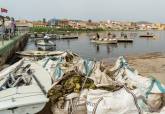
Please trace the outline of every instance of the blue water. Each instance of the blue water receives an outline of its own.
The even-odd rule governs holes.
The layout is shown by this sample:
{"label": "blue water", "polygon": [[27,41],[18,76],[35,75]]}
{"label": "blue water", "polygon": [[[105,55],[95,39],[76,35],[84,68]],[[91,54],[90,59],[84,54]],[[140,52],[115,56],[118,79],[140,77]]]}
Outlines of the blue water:
{"label": "blue water", "polygon": [[[144,38],[140,38],[139,35],[144,34],[146,34],[146,31],[142,31],[144,32],[124,32],[128,34],[128,36],[134,39],[134,42],[132,43],[119,43],[116,45],[112,44],[104,45],[96,45],[95,43],[91,43],[89,38],[95,33],[84,33],[78,34],[79,38],[78,39],[66,40],[59,40],[55,41],[56,43],[56,50],[71,50],[76,53],[85,58],[90,58],[98,60],[105,58],[115,58],[119,56],[128,55],[145,54],[147,53],[160,52],[164,53],[165,51],[165,31],[151,31],[159,38],[154,39]],[[25,49],[26,50],[37,50],[37,49],[32,39],[29,39],[29,40]],[[108,34],[105,32],[99,34],[103,35],[101,36],[105,36]],[[122,32],[112,32],[118,35]]]}

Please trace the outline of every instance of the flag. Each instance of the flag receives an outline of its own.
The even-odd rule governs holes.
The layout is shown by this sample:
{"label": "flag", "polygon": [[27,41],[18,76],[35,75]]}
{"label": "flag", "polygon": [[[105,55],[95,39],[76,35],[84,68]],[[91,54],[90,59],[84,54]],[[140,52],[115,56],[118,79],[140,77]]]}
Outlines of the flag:
{"label": "flag", "polygon": [[7,9],[3,8],[1,8],[1,12],[3,13],[7,13],[9,11]]}

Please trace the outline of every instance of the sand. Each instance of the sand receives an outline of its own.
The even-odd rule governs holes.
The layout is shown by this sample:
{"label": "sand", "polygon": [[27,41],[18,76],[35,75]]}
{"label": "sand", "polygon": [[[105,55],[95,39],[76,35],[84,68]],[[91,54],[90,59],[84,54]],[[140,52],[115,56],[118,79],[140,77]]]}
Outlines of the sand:
{"label": "sand", "polygon": [[[154,77],[159,80],[164,84],[165,84],[165,54],[161,53],[148,53],[150,54],[140,55],[129,55],[124,57],[128,60],[129,65],[135,69],[137,69],[140,75],[147,77],[152,77],[150,76]],[[108,66],[112,67],[115,63],[116,59],[104,59],[102,60],[105,65]]]}
{"label": "sand", "polygon": [[127,56],[128,62],[130,65],[131,66],[136,69],[137,69],[140,75],[145,76],[152,76],[156,78],[161,81],[161,82],[165,84],[165,54],[159,53],[152,53],[144,55],[132,56]]}

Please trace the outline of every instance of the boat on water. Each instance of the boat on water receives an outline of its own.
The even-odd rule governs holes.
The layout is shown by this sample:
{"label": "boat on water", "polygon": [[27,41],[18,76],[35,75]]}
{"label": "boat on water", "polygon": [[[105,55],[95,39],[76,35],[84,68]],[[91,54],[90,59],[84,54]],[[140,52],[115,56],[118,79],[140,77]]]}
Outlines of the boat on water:
{"label": "boat on water", "polygon": [[90,41],[97,44],[117,44],[117,39],[113,38],[115,39],[103,38],[98,38],[100,39],[95,39],[94,41],[94,39]]}
{"label": "boat on water", "polygon": [[[62,36],[59,36],[59,39],[78,39],[78,36],[69,36],[69,35],[62,35]],[[57,39],[58,39],[58,38]]]}
{"label": "boat on water", "polygon": [[45,50],[43,51],[49,50],[53,50],[55,47],[57,45],[53,42],[46,39],[42,40],[38,40],[36,43],[39,50]]}
{"label": "boat on water", "polygon": [[123,32],[121,32],[121,34],[119,38],[117,38],[118,42],[125,42],[132,43],[133,41],[133,39],[129,37],[128,36],[128,35]]}
{"label": "boat on water", "polygon": [[21,60],[9,67],[5,69],[0,72],[0,114],[35,114],[40,111],[44,108],[46,104],[49,100],[47,97],[47,93],[50,88],[51,88],[52,82],[51,78],[49,74],[46,70],[43,69],[43,67],[36,63],[28,60],[23,59]]}
{"label": "boat on water", "polygon": [[132,43],[133,41],[133,39],[131,38],[117,38],[117,41],[120,42],[128,42]]}
{"label": "boat on water", "polygon": [[23,57],[39,57],[52,56],[57,56],[62,54],[66,52],[60,51],[38,51],[30,50],[28,51],[15,52],[20,56]]}
{"label": "boat on water", "polygon": [[147,32],[147,34],[140,35],[139,37],[143,37],[150,38],[154,38],[156,36],[152,33]]}

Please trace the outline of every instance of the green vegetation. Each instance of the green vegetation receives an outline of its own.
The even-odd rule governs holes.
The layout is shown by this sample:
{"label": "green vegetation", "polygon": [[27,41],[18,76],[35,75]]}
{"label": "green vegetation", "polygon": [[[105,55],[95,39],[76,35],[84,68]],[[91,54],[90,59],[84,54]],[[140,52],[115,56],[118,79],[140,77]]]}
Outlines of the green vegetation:
{"label": "green vegetation", "polygon": [[32,27],[30,28],[30,32],[35,32],[40,33],[44,32],[48,33],[52,33],[67,32],[95,32],[99,31],[97,32],[102,31],[106,31],[104,29],[100,28],[93,29],[89,29],[85,28],[77,29],[70,27],[66,26],[66,27],[59,28],[53,27]]}

